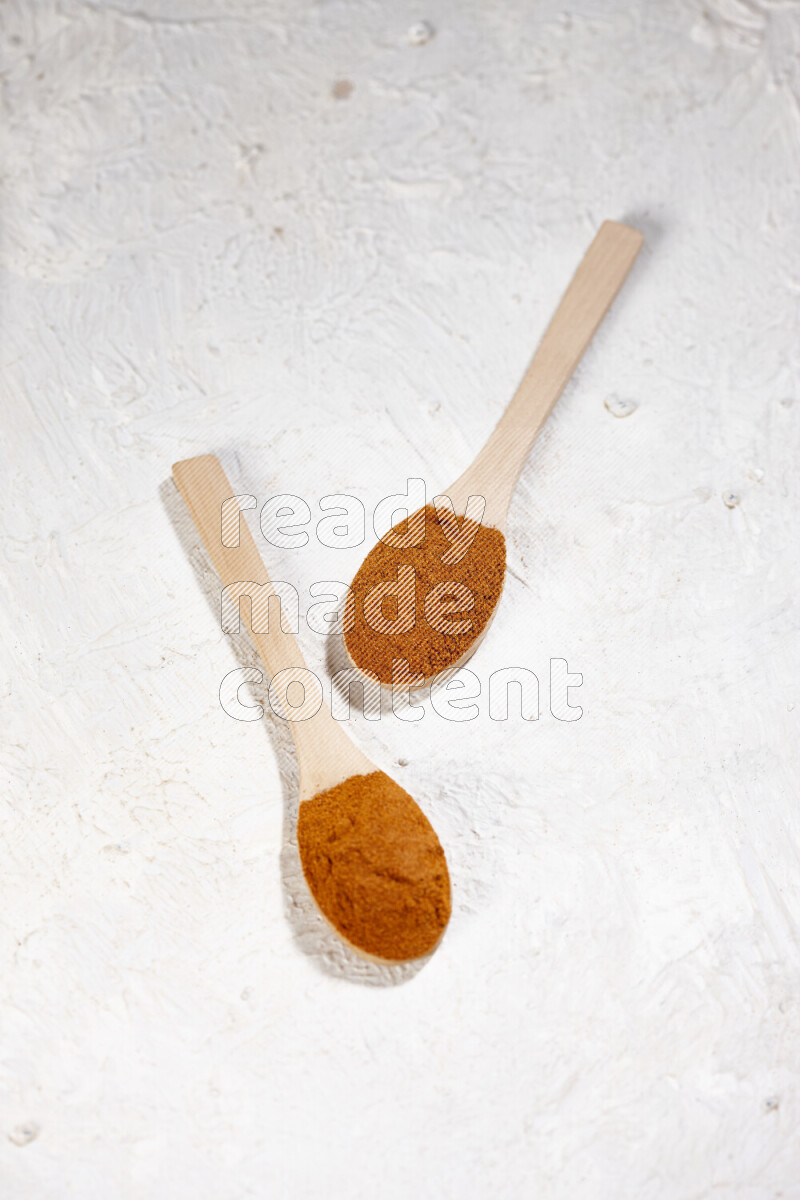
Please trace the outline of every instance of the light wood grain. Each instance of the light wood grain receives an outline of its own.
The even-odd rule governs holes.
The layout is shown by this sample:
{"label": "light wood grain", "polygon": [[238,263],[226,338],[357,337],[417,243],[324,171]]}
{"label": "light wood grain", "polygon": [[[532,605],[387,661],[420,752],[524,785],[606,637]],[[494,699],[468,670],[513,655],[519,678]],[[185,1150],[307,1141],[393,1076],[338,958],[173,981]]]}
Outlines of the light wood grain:
{"label": "light wood grain", "polygon": [[[173,476],[224,588],[246,581],[273,587],[244,517],[240,517],[239,546],[226,546],[222,539],[222,504],[236,494],[215,455],[206,455],[174,463]],[[290,721],[298,758],[300,799],[305,800],[342,782],[353,775],[368,773],[380,769],[355,746],[332,716],[324,700],[315,715],[301,721]],[[281,628],[275,600],[271,606],[268,632],[253,632],[249,601],[241,605],[242,617],[248,624],[249,633],[270,677],[285,671],[301,674],[308,669],[295,637]]]}
{"label": "light wood grain", "polygon": [[512,400],[492,434],[471,465],[445,493],[451,497],[457,513],[463,513],[469,495],[482,495],[487,500],[483,523],[504,530],[511,498],[521,470],[540,431],[630,271],[643,242],[642,233],[623,224],[605,220],[592,242],[571,281]]}

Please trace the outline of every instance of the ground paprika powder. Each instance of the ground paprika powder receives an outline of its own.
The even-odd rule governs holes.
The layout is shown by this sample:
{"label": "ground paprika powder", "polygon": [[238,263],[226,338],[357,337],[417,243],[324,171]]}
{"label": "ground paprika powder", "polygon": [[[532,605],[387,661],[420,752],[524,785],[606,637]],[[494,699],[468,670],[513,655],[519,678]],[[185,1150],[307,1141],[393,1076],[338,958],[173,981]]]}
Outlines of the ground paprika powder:
{"label": "ground paprika powder", "polygon": [[382,771],[354,776],[333,788],[301,803],[297,828],[299,850],[305,877],[320,909],[337,931],[356,948],[379,959],[399,961],[416,958],[433,950],[447,925],[451,910],[449,874],[444,852],[433,828],[412,797]]}
{"label": "ground paprika powder", "polygon": [[[406,660],[411,675],[427,679],[453,665],[483,632],[501,595],[505,572],[505,537],[501,531],[461,518],[469,545],[465,554],[453,563],[453,531],[431,504],[392,528],[389,534],[405,538],[416,520],[419,530],[424,515],[424,535],[416,545],[397,547],[380,540],[366,557],[352,583],[344,621],[345,644],[352,660],[361,670],[372,672],[384,685],[392,682],[394,660]],[[409,599],[408,587],[413,569],[414,595]]]}

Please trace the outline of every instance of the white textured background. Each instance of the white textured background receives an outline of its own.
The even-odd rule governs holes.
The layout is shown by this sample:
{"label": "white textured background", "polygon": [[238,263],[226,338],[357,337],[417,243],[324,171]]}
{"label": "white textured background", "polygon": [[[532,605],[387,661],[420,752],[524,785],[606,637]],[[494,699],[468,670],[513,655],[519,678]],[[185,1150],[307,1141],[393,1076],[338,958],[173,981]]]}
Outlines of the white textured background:
{"label": "white textured background", "polygon": [[[790,0],[481,0],[379,3],[368,0],[6,0],[2,7],[2,624],[4,709],[0,942],[0,1192],[4,1200],[185,1200],[535,1197],[539,1200],[760,1200],[800,1198],[800,821],[797,802],[798,291],[800,287],[800,8]],[[527,665],[543,679],[539,723],[477,721],[351,722],[355,739],[417,796],[441,835],[452,868],[455,916],[438,954],[409,978],[358,971],[292,902],[283,813],[292,811],[293,769],[285,728],[234,722],[219,709],[218,682],[248,652],[221,635],[168,478],[173,459],[214,449],[242,491],[319,495],[349,490],[368,505],[419,473],[437,490],[462,470],[500,415],[571,272],[603,217],[628,218],[647,234],[645,252],[533,453],[512,508],[510,580],[501,614],[472,664],[481,679],[499,666]],[[348,580],[361,555],[312,543],[266,556],[274,577]],[[582,720],[561,724],[548,713],[548,661],[556,655],[584,674]],[[306,629],[301,640],[311,665],[326,674],[325,643]],[[639,407],[621,420],[603,406],[611,393]],[[418,46],[408,30],[424,18],[436,34]]]}

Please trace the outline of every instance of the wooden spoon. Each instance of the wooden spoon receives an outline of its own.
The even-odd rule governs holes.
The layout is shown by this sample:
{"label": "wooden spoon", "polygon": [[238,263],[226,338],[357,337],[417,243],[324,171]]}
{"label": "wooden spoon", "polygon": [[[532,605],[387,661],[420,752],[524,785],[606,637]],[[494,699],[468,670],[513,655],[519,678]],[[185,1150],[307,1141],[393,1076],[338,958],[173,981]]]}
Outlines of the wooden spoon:
{"label": "wooden spoon", "polygon": [[[612,221],[604,221],[572,279],[515,394],[487,442],[472,463],[447,490],[457,517],[465,513],[469,496],[484,496],[486,504],[481,524],[505,532],[509,507],[519,475],[542,427],[627,276],[642,245],[643,235],[631,227]],[[478,647],[496,611],[496,607],[482,631],[459,657],[454,658],[445,669],[455,670],[466,662]],[[347,659],[359,669],[364,665],[355,660],[346,641]],[[430,684],[429,677],[415,687]]]}
{"label": "wooden spoon", "polygon": [[[238,608],[240,591],[251,593],[249,634],[272,680],[269,698],[274,709],[290,721],[299,764],[299,849],[305,876],[317,904],[338,933],[366,958],[397,962],[430,953],[440,939],[450,914],[450,888],[445,857],[435,833],[417,804],[354,745],[323,703],[320,682],[307,668],[295,638],[283,629],[275,604],[270,615],[269,597],[276,594],[246,523],[241,517],[236,495],[215,455],[206,455],[175,463],[172,474],[223,584]],[[288,690],[294,685],[303,692],[303,700],[294,706]]]}

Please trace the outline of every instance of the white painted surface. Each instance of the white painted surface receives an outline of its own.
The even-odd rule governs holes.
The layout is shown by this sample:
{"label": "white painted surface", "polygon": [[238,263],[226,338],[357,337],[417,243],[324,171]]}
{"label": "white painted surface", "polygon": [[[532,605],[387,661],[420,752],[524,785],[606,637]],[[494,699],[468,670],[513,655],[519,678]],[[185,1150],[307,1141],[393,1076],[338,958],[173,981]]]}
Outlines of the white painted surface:
{"label": "white painted surface", "polygon": [[[558,0],[411,4],[244,0],[11,0],[3,6],[2,261],[2,620],[5,703],[0,1058],[0,1176],[3,1200],[487,1197],[601,1200],[800,1197],[800,958],[796,779],[797,467],[798,116],[800,8],[774,0]],[[434,960],[403,983],[359,976],[301,911],[288,920],[279,860],[292,773],[285,731],[226,717],[216,691],[241,654],[221,632],[180,538],[168,470],[174,458],[216,449],[240,489],[258,494],[353,492],[371,506],[414,473],[438,487],[460,472],[501,412],[562,289],[601,218],[629,216],[648,236],[642,259],[534,452],[511,515],[511,578],[502,613],[473,663],[481,680],[504,665],[530,666],[543,680],[539,723],[477,721],[352,722],[354,737],[421,800],[447,848],[456,895],[452,926]],[[361,555],[312,544],[266,556],[274,576],[298,583],[350,576]],[[549,658],[583,672],[582,720],[561,724],[546,711]],[[310,665],[326,673],[324,641],[304,631]]]}

